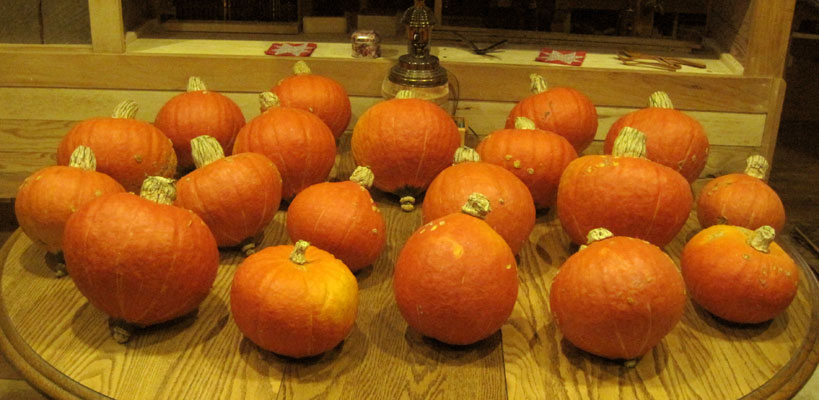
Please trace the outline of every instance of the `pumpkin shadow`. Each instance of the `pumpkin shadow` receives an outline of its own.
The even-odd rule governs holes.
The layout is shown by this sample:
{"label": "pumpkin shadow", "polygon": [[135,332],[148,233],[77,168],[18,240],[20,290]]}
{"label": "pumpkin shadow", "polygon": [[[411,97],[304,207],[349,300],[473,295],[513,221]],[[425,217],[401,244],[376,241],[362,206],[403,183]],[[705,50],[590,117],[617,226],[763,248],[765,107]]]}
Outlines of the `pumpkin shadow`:
{"label": "pumpkin shadow", "polygon": [[31,243],[23,252],[19,260],[24,270],[34,275],[45,278],[59,278],[56,274],[57,266],[61,261],[57,255],[48,252],[34,243]]}
{"label": "pumpkin shadow", "polygon": [[720,338],[728,338],[739,341],[748,340],[767,340],[774,339],[781,336],[787,329],[790,318],[787,311],[780,314],[771,320],[754,324],[745,324],[728,321],[718,317],[691,301],[691,308],[693,312],[688,314],[692,317],[696,317],[696,319],[683,318],[681,322],[703,334],[713,337]]}
{"label": "pumpkin shadow", "polygon": [[651,379],[662,374],[669,362],[670,354],[663,340],[655,346],[646,354],[633,360],[609,359],[587,352],[577,347],[565,338],[561,338],[559,344],[560,351],[572,366],[599,381],[613,380],[620,381],[624,380],[636,383]]}
{"label": "pumpkin shadow", "polygon": [[[425,336],[408,326],[404,333],[404,339],[410,350],[410,361],[418,365],[432,365],[439,363],[456,366],[471,365],[476,365],[501,350],[502,341],[500,329],[486,338],[474,343],[466,345],[453,345]],[[502,356],[497,358],[502,365]]]}

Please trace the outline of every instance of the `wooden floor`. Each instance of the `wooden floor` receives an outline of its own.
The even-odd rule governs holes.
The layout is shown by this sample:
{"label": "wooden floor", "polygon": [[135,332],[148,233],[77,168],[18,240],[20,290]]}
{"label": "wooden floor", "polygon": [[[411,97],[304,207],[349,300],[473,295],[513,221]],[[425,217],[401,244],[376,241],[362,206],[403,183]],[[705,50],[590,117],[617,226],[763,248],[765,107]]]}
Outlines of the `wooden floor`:
{"label": "wooden floor", "polygon": [[[783,121],[778,138],[775,156],[772,165],[770,184],[780,195],[785,205],[789,220],[800,232],[804,233],[804,238],[797,238],[802,244],[799,252],[813,268],[819,267],[819,254],[815,253],[808,242],[819,245],[819,178],[819,150],[819,121],[811,122],[803,122]],[[14,369],[0,358],[0,399],[43,399],[41,395],[30,387]],[[9,235],[17,228],[12,203],[0,203],[0,243],[5,242]],[[814,374],[814,377],[795,398],[804,400],[819,398],[819,374]]]}

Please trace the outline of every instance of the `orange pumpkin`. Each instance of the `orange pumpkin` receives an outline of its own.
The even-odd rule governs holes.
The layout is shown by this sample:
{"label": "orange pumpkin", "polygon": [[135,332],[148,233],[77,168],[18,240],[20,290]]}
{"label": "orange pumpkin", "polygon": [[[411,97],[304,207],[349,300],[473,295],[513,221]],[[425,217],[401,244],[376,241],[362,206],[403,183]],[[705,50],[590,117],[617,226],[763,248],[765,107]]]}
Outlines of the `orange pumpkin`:
{"label": "orange pumpkin", "polygon": [[702,126],[698,121],[682,112],[674,109],[670,99],[665,92],[656,92],[651,95],[648,108],[641,109],[627,114],[618,119],[609,129],[604,146],[604,154],[611,154],[615,140],[623,127],[631,127],[641,131],[647,136],[646,145],[646,158],[667,166],[678,171],[690,182],[696,180],[700,175],[706,164],[709,151],[709,141]]}
{"label": "orange pumpkin", "polygon": [[319,183],[306,188],[293,199],[288,208],[286,226],[291,241],[304,240],[338,257],[353,273],[373,263],[380,254],[386,243],[386,226],[384,218],[367,189],[372,185],[373,175],[367,167],[357,167],[348,181]]}
{"label": "orange pumpkin", "polygon": [[246,122],[245,118],[237,104],[228,97],[212,90],[208,90],[203,81],[197,77],[190,77],[188,82],[187,91],[174,96],[161,107],[156,116],[154,125],[171,139],[178,161],[178,167],[183,170],[188,170],[194,167],[194,163],[191,153],[190,141],[194,138],[204,134],[215,138],[228,153],[232,150],[235,137],[239,130]]}
{"label": "orange pumpkin", "polygon": [[[174,193],[173,180],[161,177],[150,177],[145,180],[140,196],[130,193],[116,193],[107,195],[88,202],[70,217],[66,223],[63,246],[67,270],[77,288],[93,305],[115,320],[138,326],[148,326],[171,320],[189,313],[196,309],[209,293],[216,276],[220,258],[215,239],[205,223],[194,213],[172,205]],[[116,338],[124,342],[128,337]]]}
{"label": "orange pumpkin", "polygon": [[463,213],[450,214],[425,224],[413,233],[402,248],[395,266],[393,281],[395,297],[400,312],[410,327],[421,334],[448,344],[463,345],[474,343],[490,336],[500,329],[511,313],[516,301],[518,286],[517,267],[514,255],[504,239],[480,218],[489,211],[488,199],[481,195],[472,195]]}
{"label": "orange pumpkin", "polygon": [[351,140],[351,149],[356,164],[369,167],[375,175],[374,186],[380,190],[398,195],[401,199],[402,209],[409,211],[414,209],[415,197],[425,191],[435,176],[452,163],[452,156],[460,144],[460,136],[454,120],[444,109],[432,102],[412,97],[409,91],[401,91],[395,98],[378,103],[368,109],[358,120],[354,128]]}
{"label": "orange pumpkin", "polygon": [[313,73],[304,61],[297,61],[293,67],[293,75],[283,79],[276,86],[271,89],[279,98],[282,106],[303,109],[313,113],[326,123],[332,132],[335,138],[339,138],[348,126],[351,118],[351,104],[346,91],[340,83],[331,78]]}
{"label": "orange pumpkin", "polygon": [[532,121],[524,117],[519,117],[515,129],[504,129],[493,132],[479,143],[477,150],[483,161],[501,166],[510,171],[522,181],[527,186],[538,209],[548,208],[555,204],[558,185],[563,172],[570,162],[577,158],[577,153],[570,143],[561,136],[541,129],[537,129]]}
{"label": "orange pumpkin", "polygon": [[53,166],[44,168],[34,173],[25,179],[18,190],[14,204],[16,217],[21,230],[34,242],[53,254],[61,251],[63,234],[66,222],[73,212],[89,201],[106,194],[124,192],[124,188],[111,177],[96,171],[96,160],[92,150],[85,146],[78,146],[72,153],[68,166]]}
{"label": "orange pumpkin", "polygon": [[557,213],[563,228],[575,243],[582,244],[591,229],[604,226],[616,235],[640,238],[662,247],[671,242],[681,229],[688,217],[693,205],[693,196],[688,182],[677,171],[641,157],[645,154],[645,136],[632,128],[624,128],[615,145],[614,155],[587,155],[572,161],[564,172],[560,180],[557,197]]}
{"label": "orange pumpkin", "polygon": [[700,225],[704,228],[712,225],[721,224],[740,226],[753,230],[765,225],[769,225],[777,231],[781,231],[785,227],[786,215],[783,203],[775,191],[763,180],[768,168],[768,163],[763,156],[755,155],[747,158],[745,173],[736,173],[720,176],[708,182],[700,192],[697,202],[697,215]]}
{"label": "orange pumpkin", "polygon": [[476,152],[468,147],[460,147],[456,153],[455,164],[447,168],[437,175],[430,185],[425,195],[422,209],[424,223],[434,220],[459,211],[470,194],[476,192],[484,194],[489,201],[492,212],[486,216],[485,221],[499,234],[504,238],[514,254],[518,253],[528,238],[535,224],[536,212],[532,196],[525,184],[512,173],[500,166],[481,161]]}
{"label": "orange pumpkin", "polygon": [[590,244],[569,257],[561,266],[551,285],[549,296],[549,306],[553,319],[565,338],[581,350],[609,359],[634,359],[647,353],[663,339],[676,325],[682,317],[687,299],[683,280],[676,266],[669,256],[655,246],[642,240],[621,236],[614,236],[606,230],[597,230],[590,234]]}
{"label": "orange pumpkin", "polygon": [[275,165],[266,157],[257,153],[239,153],[226,158],[218,141],[210,136],[204,135],[190,140],[196,169],[177,181],[176,205],[191,210],[201,217],[211,230],[219,246],[224,247],[233,246],[245,243],[242,249],[247,255],[255,250],[254,236],[260,235],[273,218],[278,210],[281,199],[282,180]]}
{"label": "orange pumpkin", "polygon": [[555,133],[566,138],[579,155],[593,140],[597,130],[598,124],[596,109],[594,105],[587,96],[575,89],[567,87],[559,87],[549,88],[544,78],[537,74],[530,74],[532,94],[517,103],[510,112],[506,120],[505,129],[514,129],[518,117],[525,117],[533,121],[538,129]]}
{"label": "orange pumpkin", "polygon": [[76,124],[62,139],[57,150],[57,164],[68,165],[71,153],[81,144],[92,149],[97,158],[97,171],[107,174],[124,186],[126,190],[138,193],[143,181],[147,176],[173,177],[176,171],[177,161],[172,143],[164,133],[149,123],[134,119],[138,106],[132,101],[124,101],[117,106],[112,117],[103,117],[88,119]]}
{"label": "orange pumpkin", "polygon": [[289,201],[299,192],[308,186],[326,180],[335,162],[336,150],[335,140],[327,125],[312,113],[298,108],[280,106],[276,94],[266,92],[261,95],[262,113],[246,124],[238,133],[234,145],[233,153],[253,152],[265,155],[275,164],[282,178],[282,198]]}
{"label": "orange pumpkin", "polygon": [[773,319],[787,309],[797,293],[799,276],[799,271],[795,261],[774,241],[775,231],[769,226],[763,226],[754,231],[741,227],[726,225],[713,225],[699,232],[686,243],[681,256],[681,269],[687,287],[693,301],[717,317],[736,323],[759,323]]}
{"label": "orange pumpkin", "polygon": [[230,305],[233,318],[240,331],[251,341],[262,348],[280,355],[297,358],[314,356],[332,349],[347,337],[354,325],[358,306],[358,286],[355,277],[343,263],[328,253],[303,241],[299,241],[294,245],[283,245],[268,247],[250,256],[239,265],[235,273],[230,292]]}

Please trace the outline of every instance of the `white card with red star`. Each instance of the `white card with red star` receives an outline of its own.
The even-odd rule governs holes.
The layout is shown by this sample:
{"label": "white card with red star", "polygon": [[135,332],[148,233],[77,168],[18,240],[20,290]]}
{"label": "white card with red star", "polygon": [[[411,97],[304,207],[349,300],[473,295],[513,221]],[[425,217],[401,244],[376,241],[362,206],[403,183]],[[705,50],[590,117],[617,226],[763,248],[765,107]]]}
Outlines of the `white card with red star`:
{"label": "white card with red star", "polygon": [[582,65],[586,55],[586,51],[565,51],[555,50],[547,48],[542,48],[536,60],[536,61],[556,64],[578,66]]}
{"label": "white card with red star", "polygon": [[305,57],[310,56],[317,46],[316,43],[273,43],[265,52],[265,54],[276,56],[292,56]]}

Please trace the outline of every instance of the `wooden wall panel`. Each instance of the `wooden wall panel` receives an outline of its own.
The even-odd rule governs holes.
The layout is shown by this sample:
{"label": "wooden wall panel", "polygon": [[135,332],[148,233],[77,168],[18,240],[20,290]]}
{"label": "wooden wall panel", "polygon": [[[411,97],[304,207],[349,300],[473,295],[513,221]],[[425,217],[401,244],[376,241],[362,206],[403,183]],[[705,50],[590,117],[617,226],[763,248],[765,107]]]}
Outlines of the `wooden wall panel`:
{"label": "wooden wall panel", "polygon": [[43,33],[43,43],[48,44],[91,44],[91,39],[90,20],[89,13],[88,0],[39,0],[42,5]]}
{"label": "wooden wall panel", "polygon": [[42,43],[40,11],[39,2],[35,1],[20,1],[8,0],[6,1],[0,1],[0,43],[40,44]]}

